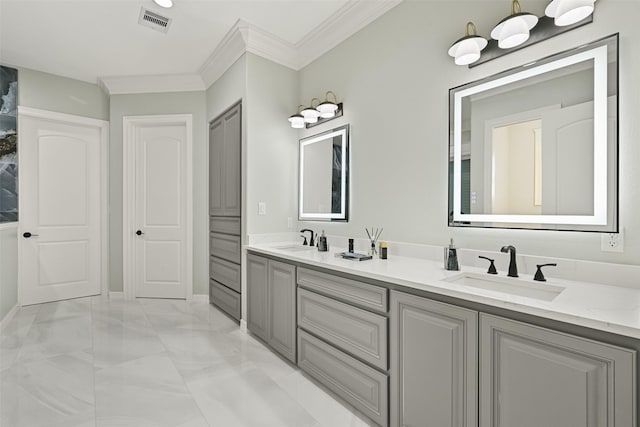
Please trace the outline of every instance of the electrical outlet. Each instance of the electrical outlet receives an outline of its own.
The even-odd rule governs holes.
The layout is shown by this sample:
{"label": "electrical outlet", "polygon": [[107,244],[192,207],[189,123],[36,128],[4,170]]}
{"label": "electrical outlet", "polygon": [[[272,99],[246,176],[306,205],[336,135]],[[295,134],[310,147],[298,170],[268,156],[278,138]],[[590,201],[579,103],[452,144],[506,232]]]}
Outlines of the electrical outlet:
{"label": "electrical outlet", "polygon": [[258,202],[258,215],[262,216],[266,215],[266,202]]}
{"label": "electrical outlet", "polygon": [[613,252],[620,253],[624,252],[624,236],[622,228],[619,233],[603,233],[601,237],[601,250],[604,252]]}

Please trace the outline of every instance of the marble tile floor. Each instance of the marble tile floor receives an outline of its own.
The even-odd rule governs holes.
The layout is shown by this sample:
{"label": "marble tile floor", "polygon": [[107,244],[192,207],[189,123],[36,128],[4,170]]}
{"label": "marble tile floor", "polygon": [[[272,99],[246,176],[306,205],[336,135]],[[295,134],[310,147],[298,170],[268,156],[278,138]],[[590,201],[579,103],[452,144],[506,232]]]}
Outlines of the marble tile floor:
{"label": "marble tile floor", "polygon": [[0,334],[0,427],[348,427],[375,426],[350,406],[337,400],[291,365],[275,355],[251,335],[241,332],[238,325],[214,307],[204,302],[141,299],[133,302],[96,297],[64,301],[21,308]]}

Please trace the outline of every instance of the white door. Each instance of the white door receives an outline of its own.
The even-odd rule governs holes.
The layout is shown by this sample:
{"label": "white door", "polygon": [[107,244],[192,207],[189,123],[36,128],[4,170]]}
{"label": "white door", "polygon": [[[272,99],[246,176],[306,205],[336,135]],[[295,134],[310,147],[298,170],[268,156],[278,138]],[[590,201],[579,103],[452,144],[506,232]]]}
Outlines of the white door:
{"label": "white door", "polygon": [[134,157],[128,161],[133,165],[132,182],[128,183],[133,195],[132,202],[133,208],[130,226],[127,237],[133,240],[132,253],[125,263],[132,262],[132,289],[128,291],[129,297],[190,298],[192,289],[191,278],[191,179],[191,116],[166,116],[165,117],[125,118],[125,131],[131,138],[125,141],[129,152]]}
{"label": "white door", "polygon": [[26,305],[101,294],[102,285],[106,283],[106,251],[102,244],[106,242],[106,178],[102,157],[106,152],[108,124],[104,121],[22,108],[19,112],[20,130],[19,155],[20,201],[19,274],[20,304]]}

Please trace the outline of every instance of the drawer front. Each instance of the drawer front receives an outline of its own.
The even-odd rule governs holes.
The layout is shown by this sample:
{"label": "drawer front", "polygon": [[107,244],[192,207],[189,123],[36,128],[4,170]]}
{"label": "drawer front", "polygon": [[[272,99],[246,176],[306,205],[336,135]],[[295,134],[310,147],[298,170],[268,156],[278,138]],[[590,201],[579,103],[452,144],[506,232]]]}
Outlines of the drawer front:
{"label": "drawer front", "polygon": [[388,426],[388,377],[372,368],[299,329],[298,334],[298,365],[305,372],[327,387],[374,421],[382,426]]}
{"label": "drawer front", "polygon": [[341,349],[383,370],[388,369],[387,318],[303,289],[299,289],[298,296],[298,326],[308,331]]}
{"label": "drawer front", "polygon": [[241,260],[241,247],[240,236],[235,236],[212,232],[210,235],[210,254],[213,256],[225,259],[225,260],[240,264]]}
{"label": "drawer front", "polygon": [[210,216],[210,231],[219,233],[237,235],[241,235],[241,225],[239,217],[218,217]]}
{"label": "drawer front", "polygon": [[297,281],[300,286],[317,291],[324,294],[380,312],[387,312],[388,308],[388,292],[386,288],[381,287],[324,273],[304,268],[298,268],[298,272]]}
{"label": "drawer front", "polygon": [[232,263],[216,257],[210,257],[210,277],[220,283],[221,283],[237,292],[241,292],[241,269],[239,264]]}
{"label": "drawer front", "polygon": [[213,280],[210,280],[210,302],[224,311],[237,320],[240,320],[241,314],[241,294],[238,293]]}

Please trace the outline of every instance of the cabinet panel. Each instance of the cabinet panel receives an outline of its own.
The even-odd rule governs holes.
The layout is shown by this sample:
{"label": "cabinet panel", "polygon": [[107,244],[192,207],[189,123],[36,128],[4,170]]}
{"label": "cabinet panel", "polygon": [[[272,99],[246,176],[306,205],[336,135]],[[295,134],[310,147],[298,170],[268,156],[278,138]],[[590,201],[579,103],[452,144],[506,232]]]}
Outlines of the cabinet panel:
{"label": "cabinet panel", "polygon": [[619,427],[636,425],[635,404],[635,351],[630,350],[494,316],[482,314],[480,318],[481,353],[480,374],[480,426],[510,426],[529,427],[548,426],[567,427]]}
{"label": "cabinet panel", "polygon": [[381,287],[312,270],[300,267],[298,270],[298,276],[297,280],[299,285],[304,287],[342,300],[351,303],[380,312],[386,312],[388,308],[388,302],[387,298],[388,292],[386,288]]}
{"label": "cabinet panel", "polygon": [[241,292],[241,270],[240,265],[214,257],[210,257],[210,277],[218,282],[223,284],[228,287],[237,292]]}
{"label": "cabinet panel", "polygon": [[268,259],[250,254],[247,257],[247,327],[252,333],[266,341],[268,340],[268,329],[269,325],[268,318]]}
{"label": "cabinet panel", "polygon": [[296,364],[296,271],[295,266],[280,262],[269,260],[268,266],[269,276],[268,308],[269,318],[269,344],[277,351],[292,362]]}
{"label": "cabinet panel", "polygon": [[467,427],[477,426],[477,312],[399,292],[391,291],[390,331],[392,380],[391,385],[391,427]]}
{"label": "cabinet panel", "polygon": [[322,338],[328,342],[383,370],[387,370],[388,366],[387,355],[387,318],[303,289],[298,290],[298,326]]}
{"label": "cabinet panel", "polygon": [[325,343],[300,329],[298,331],[299,367],[318,381],[340,396],[374,421],[383,426],[388,426],[388,377],[374,369]]}
{"label": "cabinet panel", "polygon": [[222,188],[224,212],[225,215],[232,216],[240,216],[241,208],[241,161],[240,157],[241,145],[240,105],[226,113],[224,119],[224,160]]}
{"label": "cabinet panel", "polygon": [[224,259],[240,265],[241,259],[241,240],[240,236],[235,236],[217,233],[210,233],[210,255]]}
{"label": "cabinet panel", "polygon": [[224,154],[224,124],[221,118],[210,125],[209,134],[209,201],[210,215],[223,215],[224,211],[222,189],[223,174]]}
{"label": "cabinet panel", "polygon": [[240,294],[213,280],[210,280],[210,302],[217,306],[237,320],[240,320],[241,314],[241,299]]}
{"label": "cabinet panel", "polygon": [[241,235],[241,222],[239,217],[210,217],[210,231],[219,233],[237,235]]}

